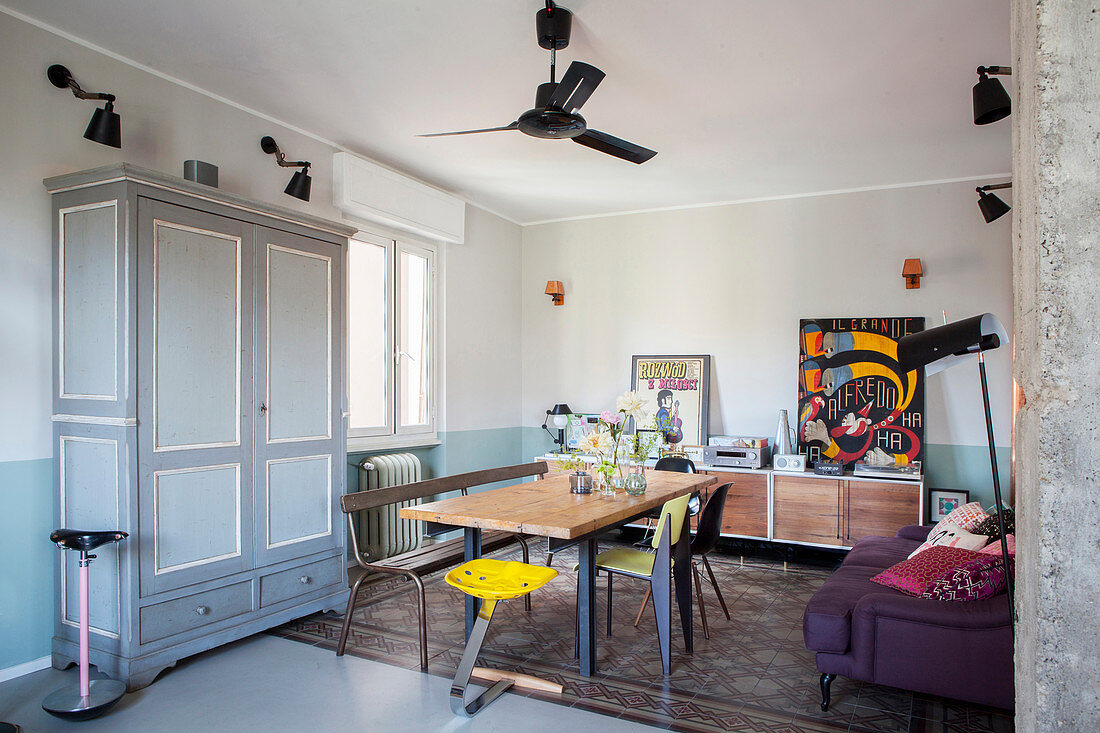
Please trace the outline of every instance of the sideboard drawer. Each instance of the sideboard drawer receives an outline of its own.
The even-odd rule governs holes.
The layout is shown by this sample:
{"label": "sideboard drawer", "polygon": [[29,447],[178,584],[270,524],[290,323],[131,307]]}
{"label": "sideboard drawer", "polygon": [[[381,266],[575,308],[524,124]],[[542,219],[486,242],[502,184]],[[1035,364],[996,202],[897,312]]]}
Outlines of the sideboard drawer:
{"label": "sideboard drawer", "polygon": [[144,607],[139,611],[141,643],[148,643],[252,611],[252,581],[244,581],[228,586]]}
{"label": "sideboard drawer", "polygon": [[331,557],[326,559],[262,576],[260,580],[260,607],[273,605],[319,588],[334,584],[340,581],[340,574],[344,571],[339,557]]}

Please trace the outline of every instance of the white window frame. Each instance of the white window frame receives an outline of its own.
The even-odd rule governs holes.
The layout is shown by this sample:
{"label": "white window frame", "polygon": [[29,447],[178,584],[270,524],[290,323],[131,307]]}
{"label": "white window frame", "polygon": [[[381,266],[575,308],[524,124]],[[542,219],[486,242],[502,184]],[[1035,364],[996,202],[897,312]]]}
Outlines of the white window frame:
{"label": "white window frame", "polygon": [[[347,434],[348,452],[357,452],[381,449],[438,445],[438,407],[440,400],[439,337],[441,330],[439,307],[441,289],[438,245],[403,235],[380,234],[369,231],[361,231],[351,237],[364,243],[385,247],[386,269],[386,312],[385,335],[387,353],[385,360],[385,408],[386,424],[378,427],[352,427],[349,413]],[[428,259],[429,271],[428,294],[428,424],[402,426],[399,412],[401,408],[398,360],[400,356],[398,345],[399,306],[401,302],[399,271],[401,252],[408,252]],[[348,349],[348,388],[350,394],[350,375],[353,367]],[[351,270],[349,266],[347,288],[349,292],[356,285],[351,282]],[[348,315],[348,328],[354,327]]]}

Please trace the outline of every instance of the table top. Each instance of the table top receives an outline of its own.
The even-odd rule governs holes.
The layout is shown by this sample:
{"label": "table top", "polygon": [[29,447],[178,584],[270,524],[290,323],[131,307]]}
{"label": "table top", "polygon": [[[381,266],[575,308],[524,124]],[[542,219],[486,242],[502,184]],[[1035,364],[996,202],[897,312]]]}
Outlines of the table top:
{"label": "table top", "polygon": [[604,528],[613,526],[659,506],[670,500],[699,490],[718,481],[716,476],[650,470],[646,472],[647,491],[637,498],[620,491],[611,497],[596,493],[581,495],[570,493],[568,475],[551,476],[545,479],[403,508],[399,511],[402,518],[490,530],[499,530],[560,539],[576,539]]}

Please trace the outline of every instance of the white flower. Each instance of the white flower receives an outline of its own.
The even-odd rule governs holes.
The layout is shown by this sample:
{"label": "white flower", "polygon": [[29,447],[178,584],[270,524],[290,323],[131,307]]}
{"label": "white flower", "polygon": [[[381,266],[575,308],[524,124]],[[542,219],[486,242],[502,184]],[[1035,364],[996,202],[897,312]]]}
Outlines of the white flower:
{"label": "white flower", "polygon": [[614,441],[610,433],[605,429],[600,429],[592,432],[583,437],[579,442],[578,446],[584,453],[599,456],[607,456],[614,448]]}
{"label": "white flower", "polygon": [[639,424],[644,421],[648,414],[647,401],[639,396],[638,392],[634,391],[628,391],[616,398],[616,409],[620,411],[625,412],[627,416],[634,418],[635,422]]}

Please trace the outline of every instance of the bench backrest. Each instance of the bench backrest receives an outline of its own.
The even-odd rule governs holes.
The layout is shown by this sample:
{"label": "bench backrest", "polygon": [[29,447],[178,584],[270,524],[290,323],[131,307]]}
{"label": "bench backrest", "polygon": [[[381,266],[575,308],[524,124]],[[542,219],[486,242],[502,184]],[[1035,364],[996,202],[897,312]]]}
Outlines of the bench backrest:
{"label": "bench backrest", "polygon": [[537,476],[541,478],[549,468],[545,462],[534,462],[470,472],[395,486],[347,494],[341,497],[340,503],[342,511],[349,515],[356,512],[420,498],[424,498],[459,490],[465,495],[469,488],[502,481],[512,480],[529,476]]}

